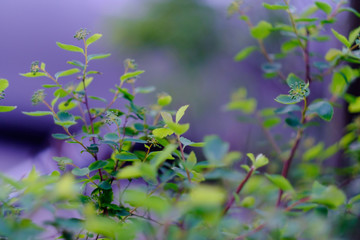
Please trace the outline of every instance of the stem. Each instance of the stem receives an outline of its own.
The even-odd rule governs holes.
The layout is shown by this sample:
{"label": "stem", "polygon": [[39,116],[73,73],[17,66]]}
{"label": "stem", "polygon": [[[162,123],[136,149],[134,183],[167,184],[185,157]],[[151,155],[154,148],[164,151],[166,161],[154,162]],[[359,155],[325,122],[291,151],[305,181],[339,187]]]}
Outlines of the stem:
{"label": "stem", "polygon": [[252,231],[240,236],[235,239],[236,240],[243,240],[250,236],[251,235],[258,232],[264,228],[265,226],[265,224],[261,224]]}
{"label": "stem", "polygon": [[[296,136],[295,141],[291,149],[289,157],[287,159],[284,164],[282,171],[282,176],[285,178],[287,178],[288,173],[293,159],[295,155],[297,149],[298,149],[300,141],[302,137],[303,133],[304,130],[301,128],[299,128]],[[302,113],[301,123],[302,125],[305,124],[306,120],[306,119],[307,101],[305,97],[304,99],[304,105]],[[281,199],[283,192],[282,190],[279,190],[278,197],[276,205],[278,208],[281,204]]]}
{"label": "stem", "polygon": [[[311,83],[312,79],[311,78],[310,59],[309,52],[309,41],[306,41],[304,50],[304,54],[305,70],[305,77],[306,83]],[[309,36],[309,32],[307,31],[306,30],[307,36]]]}
{"label": "stem", "polygon": [[[85,64],[83,72],[82,80],[84,89],[84,103],[86,107],[90,123],[92,134],[94,134],[94,126],[93,121],[94,119],[91,114],[89,105],[88,100],[87,91],[85,82],[86,76],[86,72],[88,65],[87,46],[85,38],[83,38],[84,46],[84,50]],[[101,170],[102,169],[98,169],[99,177],[100,175],[100,180],[103,181],[103,176]],[[93,154],[95,161],[98,161],[98,157],[96,153]],[[93,144],[96,144],[96,141],[94,137],[90,138],[92,139]]]}
{"label": "stem", "polygon": [[[252,166],[249,171],[245,177],[241,182],[236,190],[236,194],[238,195],[243,188],[246,183],[250,178],[252,174],[256,167]],[[232,205],[235,201],[235,197],[233,194],[232,196],[226,205],[223,211],[223,215],[226,215],[228,211],[231,207]]]}
{"label": "stem", "polygon": [[303,198],[294,203],[288,207],[283,211],[286,211],[287,212],[291,210],[298,205],[302,203],[303,203],[307,202],[312,199],[311,198],[310,196]]}
{"label": "stem", "polygon": [[293,29],[295,34],[296,35],[300,46],[303,50],[304,51],[305,51],[305,47],[302,41],[301,40],[300,36],[297,30],[295,20],[294,22],[294,18],[290,10],[289,2],[288,0],[284,0],[285,5],[289,8],[286,10],[289,16],[291,23]]}
{"label": "stem", "polygon": [[[176,135],[178,142],[182,158],[182,159],[184,163],[184,165],[185,165],[186,161],[185,159],[183,147],[180,140],[180,137],[177,133]],[[191,183],[191,179],[190,174],[187,168],[186,167],[186,166],[184,166],[185,168],[187,176],[189,182]]]}
{"label": "stem", "polygon": [[[256,39],[260,48],[260,50],[261,52],[269,63],[273,63],[274,61],[270,56],[266,49],[266,48],[262,39]],[[250,30],[254,27],[251,21],[247,18],[245,21],[248,26],[248,27]],[[286,78],[283,73],[279,70],[280,71],[277,71],[278,76],[284,81],[286,81]],[[246,16],[244,12],[240,10],[238,10],[239,14],[242,16]]]}

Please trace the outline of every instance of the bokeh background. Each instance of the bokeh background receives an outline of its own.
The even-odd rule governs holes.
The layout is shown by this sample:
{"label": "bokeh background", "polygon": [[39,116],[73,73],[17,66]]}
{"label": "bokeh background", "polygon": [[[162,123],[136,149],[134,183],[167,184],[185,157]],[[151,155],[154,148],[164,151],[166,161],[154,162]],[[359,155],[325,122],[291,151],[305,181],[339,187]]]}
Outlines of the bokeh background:
{"label": "bokeh background", "polygon": [[[37,0],[0,1],[0,77],[8,79],[10,83],[3,105],[18,105],[17,110],[0,116],[0,151],[1,171],[20,178],[34,164],[42,171],[46,172],[54,167],[50,156],[71,154],[74,149],[69,144],[63,145],[51,138],[51,134],[58,131],[50,117],[35,118],[23,115],[21,111],[46,110],[41,106],[31,106],[32,93],[49,80],[38,78],[32,79],[21,77],[19,73],[28,72],[32,61],[37,60],[47,63],[47,70],[52,73],[70,68],[65,61],[79,58],[78,54],[63,51],[55,45],[57,41],[69,44],[79,44],[73,37],[74,33],[81,28],[86,28],[93,33],[103,33],[103,38],[89,48],[91,53],[112,53],[111,57],[91,64],[91,68],[102,72],[90,87],[88,91],[107,99],[111,99],[109,89],[116,83],[123,72],[123,60],[127,58],[136,59],[140,69],[147,71],[137,83],[141,86],[156,86],[156,92],[138,99],[139,104],[148,105],[156,101],[157,92],[168,92],[173,98],[171,108],[175,109],[185,104],[191,105],[184,120],[191,123],[191,131],[185,136],[194,141],[201,141],[205,135],[216,134],[231,144],[231,148],[244,152],[267,152],[270,148],[263,142],[264,136],[257,126],[239,121],[241,114],[225,111],[224,105],[229,102],[231,93],[240,87],[247,87],[249,96],[257,98],[260,107],[280,107],[273,99],[280,93],[287,92],[287,88],[277,79],[263,79],[260,65],[266,61],[260,53],[253,54],[246,62],[237,63],[232,59],[240,49],[253,44],[245,23],[236,17],[229,18],[226,11],[232,0],[65,0],[59,1]],[[311,132],[312,137],[325,139],[329,145],[340,138],[343,127],[350,118],[340,109],[336,109],[334,122]],[[245,7],[250,12],[251,20],[255,23],[262,19],[273,21],[287,21],[287,15],[283,12],[271,12],[263,8],[261,0],[245,0]],[[334,28],[346,36],[350,28],[357,26],[357,20],[346,13],[342,13]],[[322,56],[331,47],[339,47],[340,43],[335,40],[310,47]],[[266,43],[271,52],[278,52],[280,48],[279,41],[284,37],[273,33]],[[290,68],[301,69],[300,53],[294,52],[294,61],[289,61],[282,66],[286,73]],[[282,123],[273,132],[288,140],[293,133],[285,130],[286,126]],[[327,90],[321,82],[314,84],[313,94],[326,97]],[[291,3],[300,10],[312,4],[314,0],[292,0]],[[350,4],[357,9],[359,3],[355,0]],[[334,6],[334,2],[329,0],[328,3]],[[269,0],[268,4],[277,2]]]}

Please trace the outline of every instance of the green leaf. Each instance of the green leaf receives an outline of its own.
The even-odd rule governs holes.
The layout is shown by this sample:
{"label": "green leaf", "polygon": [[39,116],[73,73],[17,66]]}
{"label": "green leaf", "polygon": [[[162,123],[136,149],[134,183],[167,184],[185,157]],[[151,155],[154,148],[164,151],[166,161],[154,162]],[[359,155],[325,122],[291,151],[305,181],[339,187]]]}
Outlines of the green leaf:
{"label": "green leaf", "polygon": [[230,146],[229,143],[227,143],[223,141],[218,136],[212,135],[210,136],[206,136],[204,139],[205,145],[203,149],[204,154],[207,160],[211,163],[218,165],[222,165],[221,163],[226,154],[229,150]]}
{"label": "green leaf", "polygon": [[73,68],[73,69],[66,70],[64,71],[58,72],[54,75],[57,80],[60,77],[69,76],[77,73],[81,71],[77,68]]}
{"label": "green leaf", "polygon": [[186,160],[186,165],[187,169],[191,170],[196,165],[197,161],[197,159],[195,154],[192,150],[191,152],[188,156]]}
{"label": "green leaf", "polygon": [[77,123],[75,120],[75,117],[71,114],[67,112],[65,112],[61,111],[57,113],[58,119],[54,117],[54,120],[55,124],[62,126],[67,127],[71,126]]}
{"label": "green leaf", "polygon": [[284,191],[293,191],[293,188],[289,181],[287,179],[280,175],[275,175],[265,174],[265,175],[270,181],[271,182],[279,188]]}
{"label": "green leaf", "polygon": [[250,31],[252,36],[257,39],[263,39],[267,37],[271,32],[272,28],[272,25],[269,23],[265,21],[260,21],[257,26],[254,26]]}
{"label": "green leaf", "polygon": [[302,101],[296,98],[292,98],[291,96],[287,95],[279,95],[276,99],[275,97],[275,101],[276,101],[283,104],[294,104],[299,102]]}
{"label": "green leaf", "polygon": [[80,168],[82,169],[78,168],[73,168],[75,169],[71,169],[73,170],[71,171],[73,175],[78,176],[84,176],[88,175],[90,171],[89,170],[88,168]]}
{"label": "green leaf", "polygon": [[31,72],[27,73],[19,74],[24,77],[29,77],[31,78],[36,77],[40,77],[47,76],[47,74],[43,72],[36,72],[35,74]]}
{"label": "green leaf", "polygon": [[245,59],[253,52],[258,49],[256,46],[251,46],[247,47],[243,49],[239,52],[238,52],[234,58],[235,61],[241,61]]}
{"label": "green leaf", "polygon": [[173,130],[166,128],[156,128],[158,129],[154,129],[152,132],[155,137],[164,138],[168,136],[169,135],[173,134],[174,132]]}
{"label": "green leaf", "polygon": [[353,8],[347,7],[343,7],[345,8],[340,8],[338,12],[341,13],[339,12],[343,12],[345,11],[350,12],[354,14],[359,18],[360,18],[360,13],[356,10]]}
{"label": "green leaf", "polygon": [[337,32],[333,29],[332,30],[331,28],[332,32],[336,38],[348,48],[352,47],[351,46],[351,45],[347,39],[346,38],[346,37]]}
{"label": "green leaf", "polygon": [[108,163],[107,161],[103,161],[99,160],[97,161],[96,161],[92,163],[88,166],[89,171],[92,171],[100,169],[106,166]]}
{"label": "green leaf", "polygon": [[250,114],[254,112],[256,108],[257,104],[257,103],[256,99],[252,98],[248,98],[250,99],[246,99],[233,101],[227,104],[227,107],[226,105],[227,110],[239,110],[245,113],[246,114]]}
{"label": "green leaf", "polygon": [[260,155],[257,155],[255,160],[254,167],[257,169],[264,166],[268,164],[269,162],[268,158],[262,154],[258,154]]}
{"label": "green leaf", "polygon": [[177,145],[173,144],[169,144],[151,160],[151,165],[152,165],[157,168],[161,166],[165,160],[170,159],[172,157],[171,155],[175,150],[177,147]]}
{"label": "green leaf", "polygon": [[58,133],[56,134],[52,134],[52,137],[56,139],[63,140],[70,139],[70,136],[69,136],[65,134],[62,134]]}
{"label": "green leaf", "polygon": [[263,126],[266,128],[271,128],[279,124],[280,122],[281,124],[281,119],[278,117],[272,117],[267,119],[263,122]]}
{"label": "green leaf", "polygon": [[137,70],[139,71],[131,72],[127,73],[122,75],[120,79],[122,83],[123,82],[126,81],[126,80],[138,77],[139,75],[145,72],[146,71],[141,70]]}
{"label": "green leaf", "polygon": [[185,124],[180,124],[172,122],[167,122],[168,127],[176,134],[179,135],[181,135],[187,132],[190,127],[191,126],[187,123]]}
{"label": "green leaf", "polygon": [[14,106],[0,106],[0,112],[8,112],[12,111],[18,107]]}
{"label": "green leaf", "polygon": [[61,87],[61,85],[47,84],[42,85],[43,88],[54,88]]}
{"label": "green leaf", "polygon": [[302,110],[300,106],[296,105],[287,105],[287,106],[280,108],[276,109],[274,112],[274,113],[279,114],[285,114],[296,111],[300,111]]}
{"label": "green leaf", "polygon": [[346,197],[344,193],[339,189],[335,186],[332,185],[327,187],[322,185],[316,181],[315,181],[313,185],[311,197],[311,202],[312,202],[324,205],[330,208],[334,209],[340,206],[345,203],[346,199]]}
{"label": "green leaf", "polygon": [[112,187],[110,183],[106,181],[102,181],[98,186],[100,186],[98,187],[105,190],[109,190],[113,188]]}
{"label": "green leaf", "polygon": [[351,204],[355,203],[356,202],[360,201],[360,194],[358,194],[356,195],[349,200],[348,203]]}
{"label": "green leaf", "polygon": [[282,44],[281,48],[282,50],[282,52],[287,53],[291,51],[300,46],[299,43],[300,42],[296,39],[292,39]]}
{"label": "green leaf", "polygon": [[88,98],[99,101],[107,103],[106,102],[108,101],[105,99],[100,97],[92,96],[88,96]]}
{"label": "green leaf", "polygon": [[107,58],[108,57],[112,55],[110,54],[91,54],[93,55],[88,55],[88,61],[99,59]]}
{"label": "green leaf", "polygon": [[78,91],[83,91],[84,89],[84,85],[85,83],[85,87],[88,87],[90,85],[94,78],[92,77],[88,77],[90,78],[87,78],[84,80],[84,84],[82,81],[78,84],[75,91],[80,92]]}
{"label": "green leaf", "polygon": [[63,44],[59,42],[56,42],[57,46],[58,46],[63,49],[69,51],[75,52],[79,52],[84,53],[83,49],[79,47],[72,45]]}
{"label": "green leaf", "polygon": [[360,111],[360,97],[357,97],[353,103],[352,101],[349,105],[348,110],[350,113],[359,113]]}
{"label": "green leaf", "polygon": [[329,49],[325,56],[325,60],[329,62],[333,61],[334,60],[339,56],[342,56],[343,53],[340,50],[331,48],[332,49]]}
{"label": "green leaf", "polygon": [[73,65],[79,67],[83,69],[85,68],[85,66],[82,62],[75,60],[70,61],[66,62],[71,65]]}
{"label": "green leaf", "polygon": [[116,133],[108,133],[104,135],[104,139],[106,140],[118,142],[120,139],[119,135]]}
{"label": "green leaf", "polygon": [[9,85],[8,80],[4,79],[0,79],[0,92],[5,90]]}
{"label": "green leaf", "polygon": [[241,206],[245,208],[250,208],[254,206],[256,201],[254,197],[250,196],[245,197],[241,202],[240,205]]}
{"label": "green leaf", "polygon": [[273,63],[265,63],[261,65],[261,69],[266,73],[268,74],[270,73],[274,73],[278,72],[281,68],[282,66],[281,64],[276,62],[271,62]]}
{"label": "green leaf", "polygon": [[320,101],[310,104],[306,113],[309,115],[315,113],[321,118],[324,120],[329,121],[331,120],[334,112],[332,105],[329,102],[325,101]]}
{"label": "green leaf", "polygon": [[67,111],[72,109],[76,107],[77,106],[77,102],[71,101],[72,102],[66,101],[62,101],[64,102],[59,103],[58,108],[60,111]]}
{"label": "green leaf", "polygon": [[359,27],[355,29],[350,32],[349,37],[349,41],[350,45],[352,45],[358,37],[360,32],[360,27]]}
{"label": "green leaf", "polygon": [[87,39],[86,41],[86,45],[88,46],[90,45],[101,38],[102,36],[102,34],[97,33],[95,34],[94,34]]}
{"label": "green leaf", "polygon": [[317,158],[319,156],[320,156],[324,149],[324,144],[325,143],[321,142],[307,150],[303,155],[303,160],[306,161],[310,161]]}
{"label": "green leaf", "polygon": [[320,2],[316,1],[315,4],[318,8],[325,12],[327,15],[331,14],[332,10],[331,6],[328,4],[324,2]]}
{"label": "green leaf", "polygon": [[304,81],[300,78],[295,75],[296,74],[290,73],[287,78],[286,81],[288,85],[291,89],[293,89],[302,84],[304,84]]}
{"label": "green leaf", "polygon": [[181,107],[180,107],[178,111],[176,113],[176,123],[178,123],[180,121],[188,107],[189,107],[189,105],[185,105]]}
{"label": "green leaf", "polygon": [[263,7],[267,8],[265,9],[274,10],[285,10],[289,9],[289,7],[285,5],[272,5],[265,3],[263,3]]}
{"label": "green leaf", "polygon": [[21,112],[24,114],[30,116],[41,116],[52,115],[54,114],[50,111],[37,111],[33,112]]}

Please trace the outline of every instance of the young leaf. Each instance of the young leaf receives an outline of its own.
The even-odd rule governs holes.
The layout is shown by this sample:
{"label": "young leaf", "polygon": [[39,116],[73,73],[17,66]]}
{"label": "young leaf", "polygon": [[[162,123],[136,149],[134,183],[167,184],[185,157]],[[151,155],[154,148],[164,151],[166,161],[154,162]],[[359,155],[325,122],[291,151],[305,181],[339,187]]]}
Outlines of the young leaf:
{"label": "young leaf", "polygon": [[102,34],[97,33],[95,34],[94,34],[86,40],[86,45],[88,46],[90,45],[101,38],[102,36]]}
{"label": "young leaf", "polygon": [[141,70],[137,70],[139,71],[131,72],[127,73],[122,75],[120,79],[121,81],[122,82],[123,82],[129,79],[138,77],[141,74],[145,72],[146,71]]}
{"label": "young leaf", "polygon": [[237,54],[234,58],[235,61],[241,61],[245,59],[253,52],[257,50],[257,47],[255,46],[251,46],[244,48],[244,49],[237,53]]}
{"label": "young leaf", "polygon": [[189,107],[189,105],[185,105],[181,107],[180,107],[178,111],[176,113],[176,123],[178,123],[180,121],[188,107]]}
{"label": "young leaf", "polygon": [[265,174],[265,175],[270,181],[271,182],[279,188],[284,191],[293,191],[293,188],[289,181],[284,177],[281,175],[275,175]]}
{"label": "young leaf", "polygon": [[352,47],[351,46],[351,45],[347,39],[346,38],[346,37],[337,32],[333,29],[332,30],[331,28],[332,32],[336,38],[348,48]]}
{"label": "young leaf", "polygon": [[254,166],[256,169],[264,166],[268,164],[269,162],[268,158],[263,155],[264,154],[261,154],[257,155],[257,156],[255,160]]}
{"label": "young leaf", "polygon": [[338,12],[341,13],[339,12],[343,12],[345,11],[350,12],[354,14],[359,18],[360,18],[360,13],[356,10],[353,8],[347,7],[343,7],[345,8],[340,8]]}
{"label": "young leaf", "polygon": [[349,37],[349,42],[351,46],[359,36],[360,31],[360,27],[359,27],[355,29],[350,32]]}
{"label": "young leaf", "polygon": [[5,90],[9,85],[8,81],[5,79],[0,79],[0,92]]}
{"label": "young leaf", "polygon": [[339,189],[335,186],[327,186],[327,187],[322,185],[316,181],[315,181],[313,185],[311,197],[311,201],[315,203],[322,204],[329,207],[330,208],[334,209],[340,206],[345,203],[346,199],[346,197],[344,193]]}
{"label": "young leaf", "polygon": [[174,133],[174,131],[170,129],[166,128],[156,128],[158,129],[154,129],[152,132],[155,137],[161,138],[165,138],[165,137]]}
{"label": "young leaf", "polygon": [[69,51],[75,52],[79,52],[84,53],[83,49],[79,47],[71,45],[63,44],[59,42],[56,42],[57,46],[58,46],[63,49]]}
{"label": "young leaf", "polygon": [[287,10],[288,8],[288,6],[284,5],[272,5],[265,3],[263,3],[263,7],[267,8],[265,9],[274,10]]}
{"label": "young leaf", "polygon": [[319,1],[315,2],[315,5],[320,9],[326,13],[327,15],[331,14],[332,10],[331,6],[328,4],[324,2],[317,2]]}
{"label": "young leaf", "polygon": [[77,73],[81,71],[77,68],[73,68],[73,69],[66,70],[64,71],[58,72],[55,74],[55,78],[58,79],[60,77],[62,77],[72,75]]}
{"label": "young leaf", "polygon": [[50,111],[37,111],[33,112],[21,112],[24,114],[30,116],[41,116],[52,115],[54,114]]}
{"label": "young leaf", "polygon": [[265,21],[261,21],[257,24],[259,25],[254,26],[251,30],[251,34],[254,38],[259,39],[264,39],[270,34],[272,29],[272,25],[269,23]]}
{"label": "young leaf", "polygon": [[318,102],[317,102],[310,104],[307,111],[307,115],[314,113],[318,114],[318,116],[324,120],[329,121],[331,120],[334,112],[332,105],[329,102],[325,101],[320,101]]}
{"label": "young leaf", "polygon": [[8,112],[12,111],[18,107],[14,106],[0,106],[0,112]]}
{"label": "young leaf", "polygon": [[101,59],[106,58],[112,55],[110,54],[91,54],[93,55],[88,55],[88,61],[94,60],[97,59]]}
{"label": "young leaf", "polygon": [[172,122],[168,122],[167,124],[168,126],[175,134],[180,135],[181,135],[187,132],[190,126],[187,122],[187,124],[180,124]]}
{"label": "young leaf", "polygon": [[91,77],[88,77],[90,78],[86,78],[84,82],[83,84],[82,80],[77,86],[75,90],[76,92],[83,91],[84,89],[84,84],[85,82],[85,88],[89,86],[93,80],[95,78]]}
{"label": "young leaf", "polygon": [[32,78],[35,77],[40,77],[47,76],[47,74],[43,72],[38,72],[34,73],[30,72],[29,73],[25,73],[21,74],[20,75],[24,77],[28,77]]}

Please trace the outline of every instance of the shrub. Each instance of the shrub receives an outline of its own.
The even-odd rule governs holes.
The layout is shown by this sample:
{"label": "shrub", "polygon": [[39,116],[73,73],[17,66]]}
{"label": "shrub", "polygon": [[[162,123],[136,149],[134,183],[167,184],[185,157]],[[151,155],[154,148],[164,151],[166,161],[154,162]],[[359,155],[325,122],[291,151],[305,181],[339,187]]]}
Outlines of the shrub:
{"label": "shrub", "polygon": [[[330,49],[325,56],[326,62],[313,64],[320,70],[312,73],[310,45],[311,41],[326,41],[330,36],[321,35],[324,27],[334,22],[338,13],[355,10],[343,7],[344,2],[339,2],[335,8],[323,2],[318,2],[300,15],[295,14],[287,1],[280,5],[263,4],[265,8],[276,11],[286,11],[291,23],[274,25],[263,20],[254,26],[243,10],[240,1],[235,1],[229,8],[229,14],[239,13],[241,19],[246,22],[257,45],[246,48],[236,55],[235,60],[240,61],[256,50],[260,50],[268,62],[262,66],[266,77],[279,77],[290,87],[288,93],[282,93],[274,100],[286,106],[275,109],[257,109],[256,99],[247,97],[246,89],[242,88],[235,92],[227,106],[228,110],[238,110],[255,118],[264,132],[273,150],[268,155],[247,153],[245,157],[238,151],[229,151],[229,144],[214,135],[206,136],[203,142],[194,142],[182,136],[190,129],[190,125],[181,121],[189,106],[185,105],[174,111],[167,109],[172,100],[170,95],[163,93],[158,95],[157,103],[144,107],[136,104],[136,95],[150,93],[153,87],[136,87],[136,82],[143,73],[131,58],[124,61],[125,72],[112,90],[111,102],[89,94],[88,87],[99,72],[88,68],[93,61],[111,56],[107,54],[89,54],[89,46],[101,38],[101,34],[91,35],[83,28],[74,36],[82,43],[82,47],[57,42],[59,47],[67,51],[77,52],[83,56],[83,60],[73,60],[68,62],[73,68],[52,74],[47,71],[45,63],[32,62],[31,71],[21,76],[32,78],[47,78],[52,83],[43,85],[32,97],[33,105],[44,104],[49,111],[23,112],[31,117],[50,116],[63,131],[52,135],[55,139],[82,146],[81,158],[91,157],[92,163],[76,162],[65,156],[53,156],[60,170],[47,175],[40,175],[34,167],[26,178],[16,181],[1,174],[1,203],[0,234],[5,239],[250,239],[335,239],[352,238],[358,219],[360,195],[343,188],[359,175],[359,118],[355,119],[346,129],[346,134],[336,144],[326,147],[322,141],[300,153],[299,148],[308,128],[318,121],[331,121],[337,100],[344,98],[349,102],[349,111],[355,113],[360,111],[358,98],[345,93],[347,88],[360,72],[346,63],[359,63],[360,59],[358,53],[360,28],[353,30],[348,38],[332,29],[333,35],[344,45],[342,50]],[[279,61],[291,52],[299,50],[303,55],[305,71],[300,76],[290,72],[287,76],[283,73]],[[264,41],[273,31],[284,31],[290,39],[282,45],[282,52],[273,56],[267,52]],[[332,97],[328,99],[318,99],[309,92],[313,82],[331,74],[332,79],[328,86]],[[286,116],[284,122],[297,134],[282,147],[271,133],[271,128],[284,121],[282,116]],[[339,151],[351,164],[338,170],[328,166],[323,162]],[[193,148],[201,148],[206,158],[202,161],[198,161]],[[47,221],[39,222],[34,216],[41,211],[46,211]],[[281,174],[274,172],[273,167],[266,168],[270,162],[271,166],[284,165]],[[311,15],[317,11],[323,11],[326,15],[324,19],[315,18]],[[107,159],[99,158],[99,152],[110,150]],[[66,76],[78,82],[66,84],[61,83]],[[8,86],[7,81],[0,80],[1,92]],[[102,103],[104,107],[91,107],[94,102]],[[339,183],[336,179],[339,175],[346,181]],[[47,92],[54,89],[51,99]],[[242,170],[236,169],[240,163]]]}

